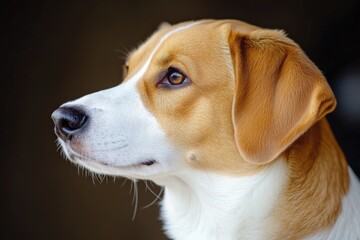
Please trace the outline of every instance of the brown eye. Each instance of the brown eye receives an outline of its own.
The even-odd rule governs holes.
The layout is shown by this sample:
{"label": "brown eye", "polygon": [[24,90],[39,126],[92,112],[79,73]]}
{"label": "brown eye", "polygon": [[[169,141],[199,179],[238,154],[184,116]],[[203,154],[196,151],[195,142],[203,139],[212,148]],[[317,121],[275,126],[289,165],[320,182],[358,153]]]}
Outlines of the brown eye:
{"label": "brown eye", "polygon": [[167,78],[170,84],[175,85],[179,85],[183,83],[184,83],[187,78],[182,74],[175,70],[172,70],[167,74]]}
{"label": "brown eye", "polygon": [[165,75],[163,77],[160,82],[158,82],[157,86],[161,88],[180,88],[189,85],[191,82],[189,78],[179,70],[175,68],[170,67],[167,71]]}

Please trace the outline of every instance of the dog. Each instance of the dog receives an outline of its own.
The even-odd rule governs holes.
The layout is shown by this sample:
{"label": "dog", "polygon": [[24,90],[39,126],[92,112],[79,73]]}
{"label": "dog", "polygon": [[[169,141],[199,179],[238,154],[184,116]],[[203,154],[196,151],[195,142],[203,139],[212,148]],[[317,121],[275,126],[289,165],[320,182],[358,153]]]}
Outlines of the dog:
{"label": "dog", "polygon": [[94,93],[64,104],[52,113],[55,124],[55,132],[66,156],[72,161],[95,173],[138,179],[151,180],[165,189],[161,207],[161,214],[167,236],[172,239],[207,239],[342,239],[351,240],[360,239],[360,185],[358,179],[348,165],[344,156],[334,137],[325,115],[333,111],[336,105],[336,100],[326,80],[320,71],[295,42],[288,38],[283,31],[265,29],[235,20],[203,20],[180,23],[175,25],[164,24],[143,44],[136,50],[130,53],[124,67],[125,75],[123,83],[115,87]]}

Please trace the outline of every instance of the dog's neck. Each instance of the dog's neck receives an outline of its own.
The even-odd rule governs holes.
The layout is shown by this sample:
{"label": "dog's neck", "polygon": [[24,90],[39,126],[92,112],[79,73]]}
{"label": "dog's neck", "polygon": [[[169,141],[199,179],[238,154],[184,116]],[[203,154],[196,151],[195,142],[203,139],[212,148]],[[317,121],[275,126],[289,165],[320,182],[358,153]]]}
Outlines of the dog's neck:
{"label": "dog's neck", "polygon": [[348,167],[345,158],[334,137],[326,119],[322,119],[314,125],[304,134],[285,152],[287,165],[289,173],[289,178],[287,186],[283,193],[283,198],[276,211],[282,226],[282,230],[278,235],[292,239],[296,239],[313,234],[321,229],[329,229],[334,225],[342,211],[342,199],[348,193],[349,185]]}
{"label": "dog's neck", "polygon": [[[334,223],[341,212],[341,199],[346,194],[348,187],[346,160],[337,144],[325,119],[315,125],[289,148],[284,154],[267,167],[254,174],[239,177],[216,174],[212,172],[190,169],[170,176],[154,180],[158,184],[165,187],[165,192],[162,204],[162,216],[167,234],[174,239],[236,239],[240,236],[244,239],[272,239],[280,236],[298,238],[310,235],[320,229],[325,229]],[[307,216],[309,220],[304,221]]]}
{"label": "dog's neck", "polygon": [[231,177],[197,170],[187,171],[174,176],[156,180],[155,182],[160,185],[165,187],[165,191],[164,198],[162,202],[162,217],[165,223],[164,227],[169,236],[174,239],[236,239],[240,236],[251,236],[251,239],[265,239],[268,232],[263,229],[268,229],[273,232],[275,227],[271,214],[276,205],[279,201],[280,192],[286,182],[287,176],[287,170],[284,162],[280,159],[269,167],[264,169],[255,175],[239,177]]}

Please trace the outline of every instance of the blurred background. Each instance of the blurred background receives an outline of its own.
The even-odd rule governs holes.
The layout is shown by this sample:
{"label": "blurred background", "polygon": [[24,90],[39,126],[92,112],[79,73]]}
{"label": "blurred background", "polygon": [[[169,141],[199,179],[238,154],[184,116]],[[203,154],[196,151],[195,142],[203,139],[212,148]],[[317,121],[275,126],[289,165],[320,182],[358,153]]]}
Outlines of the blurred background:
{"label": "blurred background", "polygon": [[[175,23],[180,21],[205,18],[229,18],[240,19],[262,27],[284,29],[304,50],[326,76],[338,99],[338,108],[328,117],[339,142],[355,172],[360,175],[360,46],[358,37],[360,32],[360,5],[358,0],[335,1],[331,0],[273,1],[214,1],[167,1],[112,0],[100,1],[0,1],[0,36],[1,56],[0,89],[1,187],[0,239],[166,239],[162,233],[157,204],[145,209],[141,209],[156,198],[143,183],[139,183],[139,207],[134,222],[132,218],[134,210],[130,182],[123,184],[124,179],[97,181],[78,170],[75,166],[61,158],[56,149],[51,112],[64,102],[98,90],[115,86],[121,81],[123,60],[126,53],[143,41],[164,21]],[[156,194],[159,188],[151,187]]]}

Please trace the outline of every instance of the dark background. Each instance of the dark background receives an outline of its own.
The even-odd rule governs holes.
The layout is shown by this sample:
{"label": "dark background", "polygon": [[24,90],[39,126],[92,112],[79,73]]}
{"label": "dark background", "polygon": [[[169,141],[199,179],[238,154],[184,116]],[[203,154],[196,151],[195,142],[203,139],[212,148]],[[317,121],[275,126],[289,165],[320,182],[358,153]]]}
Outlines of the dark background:
{"label": "dark background", "polygon": [[[51,112],[64,102],[98,90],[114,86],[120,82],[123,59],[127,51],[135,47],[155,30],[160,22],[167,21],[174,23],[185,20],[205,18],[231,18],[240,19],[263,27],[285,29],[289,36],[300,44],[305,51],[324,73],[337,96],[339,105],[329,118],[338,140],[355,171],[360,174],[360,47],[359,38],[360,26],[360,1],[345,0],[339,1],[324,0],[280,1],[188,1],[131,1],[37,1],[19,2],[1,1],[0,27],[1,65],[0,85],[1,93],[0,116],[1,158],[0,239],[164,239],[158,219],[158,204],[144,210],[140,209],[156,198],[139,182],[139,208],[136,218],[132,221],[133,208],[129,181],[122,186],[123,179],[105,181],[101,183],[78,172],[76,167],[62,159],[56,149],[53,125],[50,116]],[[158,193],[158,188],[151,187]]]}

